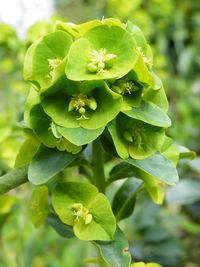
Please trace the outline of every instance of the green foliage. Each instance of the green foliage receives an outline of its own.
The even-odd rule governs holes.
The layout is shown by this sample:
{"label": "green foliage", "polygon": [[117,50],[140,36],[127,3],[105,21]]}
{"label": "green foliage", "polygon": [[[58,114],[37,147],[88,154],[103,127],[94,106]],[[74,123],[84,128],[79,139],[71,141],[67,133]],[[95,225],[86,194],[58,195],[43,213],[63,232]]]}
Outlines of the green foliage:
{"label": "green foliage", "polygon": [[[28,31],[27,43],[34,42],[27,50],[24,62],[24,79],[32,85],[25,106],[23,130],[25,139],[21,138],[18,147],[22,144],[15,161],[16,170],[8,173],[0,178],[0,192],[4,193],[28,180],[32,185],[44,185],[34,188],[28,203],[27,215],[37,228],[44,223],[51,225],[58,234],[67,239],[72,237],[91,242],[98,247],[102,259],[98,261],[100,265],[131,267],[140,266],[159,267],[159,264],[138,262],[131,265],[131,253],[136,260],[153,261],[155,260],[137,257],[130,241],[131,246],[130,253],[127,239],[117,224],[120,220],[131,220],[133,212],[142,193],[146,191],[156,204],[162,204],[164,200],[164,187],[178,183],[178,174],[176,168],[179,158],[191,159],[195,157],[195,153],[180,148],[165,133],[171,125],[171,121],[167,114],[168,102],[162,82],[153,66],[153,53],[140,28],[131,22],[123,23],[116,19],[95,20],[80,24],[75,24],[58,21],[52,25],[40,22]],[[183,182],[183,183],[169,190],[167,194],[168,203],[190,204],[198,200],[198,181]],[[0,121],[0,142],[4,144],[16,130],[22,133],[22,127],[10,125],[4,117]],[[147,216],[141,225],[153,220],[153,212],[146,210]],[[199,228],[184,221],[185,228],[198,232]],[[70,262],[71,266],[81,265],[82,256]],[[154,228],[146,238],[154,242]],[[167,243],[158,251],[164,254],[165,248],[172,247]],[[113,194],[112,209],[110,203],[112,199],[109,194],[116,186],[116,190]],[[69,251],[63,257],[69,260]],[[187,193],[186,187],[191,188],[191,194]],[[117,180],[127,178],[122,184]],[[180,254],[176,251],[172,252],[175,257]],[[140,1],[136,1],[135,7],[140,6]],[[165,231],[161,227],[161,231],[165,237]],[[59,263],[54,258],[53,265]],[[176,197],[172,197],[175,191]]]}
{"label": "green foliage", "polygon": [[38,227],[44,222],[49,211],[48,196],[48,189],[46,186],[42,186],[40,187],[36,187],[32,193],[32,195],[29,201],[27,209],[27,213],[28,217],[34,225],[36,227]]}

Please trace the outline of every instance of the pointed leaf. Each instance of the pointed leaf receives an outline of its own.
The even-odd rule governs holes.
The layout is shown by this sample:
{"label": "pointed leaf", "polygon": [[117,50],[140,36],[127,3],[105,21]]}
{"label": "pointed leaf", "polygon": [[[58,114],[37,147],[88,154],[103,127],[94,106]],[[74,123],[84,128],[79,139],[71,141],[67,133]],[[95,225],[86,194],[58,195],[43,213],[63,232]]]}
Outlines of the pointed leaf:
{"label": "pointed leaf", "polygon": [[167,115],[157,106],[152,103],[143,101],[142,102],[139,108],[132,108],[131,110],[127,111],[123,111],[123,113],[132,118],[134,118],[145,122],[152,125],[162,127],[168,127],[171,125],[171,121]]}
{"label": "pointed leaf", "polygon": [[137,160],[129,159],[131,158],[124,160],[128,163],[134,166],[151,175],[161,181],[167,183],[165,184],[173,185],[177,183],[179,179],[177,171],[175,167],[172,163],[171,161],[170,161],[160,154],[156,153],[150,157],[142,160]]}
{"label": "pointed leaf", "polygon": [[118,221],[126,218],[130,216],[132,213],[133,212],[136,200],[136,195],[138,191],[142,184],[142,181],[135,178],[128,178],[122,185],[116,193],[113,200],[112,207],[114,213]]}
{"label": "pointed leaf", "polygon": [[109,242],[97,241],[93,243],[99,248],[99,249],[102,256],[105,261],[113,267],[119,266],[122,267],[129,267],[130,265],[131,260],[131,256],[129,252],[128,251],[129,246],[128,242],[125,237],[123,232],[121,231],[119,227],[118,226],[114,236],[114,240]]}
{"label": "pointed leaf", "polygon": [[52,226],[52,227],[57,233],[63,237],[67,238],[71,238],[74,237],[73,231],[72,227],[65,225],[67,224],[62,223],[58,216],[54,215],[56,214],[50,213],[46,218],[46,223]]}
{"label": "pointed leaf", "polygon": [[103,132],[104,128],[104,127],[99,128],[94,130],[89,130],[81,127],[77,128],[66,128],[59,126],[57,126],[57,129],[60,134],[67,139],[72,143],[78,146],[85,145],[91,142],[97,138]]}
{"label": "pointed leaf", "polygon": [[44,184],[54,176],[65,168],[77,158],[77,155],[73,155],[70,153],[65,152],[61,152],[56,149],[50,149],[41,145],[38,150],[29,166],[28,173],[28,178],[30,182],[36,185]]}

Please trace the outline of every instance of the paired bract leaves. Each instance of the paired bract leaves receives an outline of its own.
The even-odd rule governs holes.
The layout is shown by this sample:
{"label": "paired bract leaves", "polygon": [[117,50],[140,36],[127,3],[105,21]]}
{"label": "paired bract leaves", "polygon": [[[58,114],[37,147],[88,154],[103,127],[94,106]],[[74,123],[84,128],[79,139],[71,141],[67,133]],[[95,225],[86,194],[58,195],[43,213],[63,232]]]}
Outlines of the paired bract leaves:
{"label": "paired bract leaves", "polygon": [[[69,58],[66,67],[66,72],[67,78],[75,81],[92,80],[98,80],[107,79],[118,78],[122,77],[128,73],[134,66],[138,56],[138,53],[135,47],[134,41],[130,34],[120,27],[115,25],[111,26],[105,25],[101,25],[88,30],[83,36],[84,37],[75,41],[72,45],[69,52]],[[95,62],[95,57],[97,61],[97,69],[93,68],[93,72],[90,66],[88,69],[88,64]],[[113,61],[106,60],[103,54],[108,55],[113,55]],[[113,46],[113,40],[115,40],[115,46]]]}
{"label": "paired bract leaves", "polygon": [[42,87],[48,85],[52,83],[62,74],[64,74],[65,60],[64,60],[68,53],[70,47],[72,43],[72,38],[66,33],[62,31],[56,31],[45,36],[36,41],[33,45],[31,45],[27,52],[25,59],[24,66],[24,79],[29,81],[36,85],[36,87]]}
{"label": "paired bract leaves", "polygon": [[128,158],[130,154],[130,156],[135,159],[143,159],[148,157],[154,154],[162,145],[164,141],[165,134],[164,133],[164,129],[159,127],[154,126],[141,121],[129,118],[122,114],[120,114],[115,120],[108,124],[108,129],[112,137],[116,150],[118,154],[121,158]]}
{"label": "paired bract leaves", "polygon": [[90,184],[77,182],[67,182],[58,184],[53,192],[52,199],[53,206],[55,210],[62,222],[68,225],[72,225],[75,234],[79,239],[84,240],[101,240],[108,241],[113,239],[116,226],[115,218],[113,214],[108,200],[104,194],[98,193],[98,189],[94,186]]}
{"label": "paired bract leaves", "polygon": [[[81,127],[90,130],[95,130],[99,128],[103,127],[116,116],[119,112],[121,108],[122,100],[121,96],[111,91],[106,83],[102,81],[94,81],[79,83],[72,82],[68,80],[60,79],[55,85],[50,88],[48,88],[41,93],[41,102],[44,110],[53,121],[60,126],[67,128],[77,128]],[[82,108],[84,108],[84,113],[82,113]],[[89,105],[94,103],[94,106]]]}

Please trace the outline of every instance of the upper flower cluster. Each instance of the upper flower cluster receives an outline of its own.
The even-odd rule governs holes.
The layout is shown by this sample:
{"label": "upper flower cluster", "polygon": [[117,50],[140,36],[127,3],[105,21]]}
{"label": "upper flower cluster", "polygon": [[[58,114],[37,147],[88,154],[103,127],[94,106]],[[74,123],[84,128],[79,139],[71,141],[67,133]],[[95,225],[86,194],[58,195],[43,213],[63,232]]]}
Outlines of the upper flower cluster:
{"label": "upper flower cluster", "polygon": [[[81,152],[82,147],[95,139],[100,135],[105,136],[113,143],[119,156],[125,158],[130,156],[137,159],[145,158],[159,150],[163,145],[165,137],[164,131],[166,127],[170,126],[170,120],[166,114],[168,105],[162,83],[152,70],[153,61],[151,49],[147,43],[140,29],[130,22],[124,24],[114,19],[106,19],[101,21],[97,20],[78,25],[69,23],[57,22],[53,32],[39,39],[30,46],[26,55],[24,67],[24,78],[33,85],[27,101],[25,113],[25,120],[27,124],[36,134],[41,142],[48,147],[56,147],[60,150],[66,150],[73,153]],[[76,206],[77,213],[83,212],[83,208]]]}

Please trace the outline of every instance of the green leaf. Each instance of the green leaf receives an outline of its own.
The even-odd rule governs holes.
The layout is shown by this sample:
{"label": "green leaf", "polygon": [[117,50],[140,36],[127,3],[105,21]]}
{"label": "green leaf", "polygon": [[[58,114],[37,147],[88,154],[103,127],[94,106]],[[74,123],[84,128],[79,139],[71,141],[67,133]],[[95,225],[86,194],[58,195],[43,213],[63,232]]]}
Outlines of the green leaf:
{"label": "green leaf", "polygon": [[18,153],[15,162],[15,168],[18,168],[25,165],[30,163],[31,162],[33,157],[37,151],[40,144],[38,140],[36,139],[30,138],[26,140],[25,140]]}
{"label": "green leaf", "polygon": [[60,221],[60,219],[55,214],[51,213],[49,213],[46,218],[46,223],[52,226],[55,231],[60,235],[63,237],[67,238],[71,238],[74,237],[73,231],[72,227],[68,226]]}
{"label": "green leaf", "polygon": [[132,108],[132,109],[127,111],[123,111],[123,113],[132,118],[140,120],[152,125],[162,127],[168,127],[171,125],[171,121],[167,115],[157,106],[152,103],[144,101],[142,101],[140,106],[137,108]]}
{"label": "green leaf", "polygon": [[27,98],[26,100],[24,114],[24,121],[27,127],[30,127],[30,112],[33,106],[40,103],[40,98],[38,92],[32,87],[31,87]]}
{"label": "green leaf", "polygon": [[192,160],[196,158],[196,154],[195,152],[190,150],[187,148],[183,146],[180,146],[179,144],[178,148],[180,156],[180,159],[188,159]]}
{"label": "green leaf", "polygon": [[27,212],[28,217],[35,227],[39,227],[45,220],[48,213],[49,213],[48,194],[48,188],[45,186],[41,186],[36,188],[35,188],[32,193],[32,195],[28,203]]}
{"label": "green leaf", "polygon": [[156,204],[163,204],[164,198],[164,191],[158,180],[154,177],[147,173],[143,171],[140,170],[135,172],[138,173],[139,177],[140,178],[144,181],[146,189],[148,193],[152,199]]}
{"label": "green leaf", "polygon": [[61,152],[56,149],[50,149],[45,147],[41,145],[38,150],[29,166],[28,171],[28,177],[29,181],[35,185],[40,185],[45,183],[58,173],[62,171],[65,168],[77,158],[77,155],[73,155],[70,153],[65,152]]}
{"label": "green leaf", "polygon": [[116,227],[115,217],[112,212],[109,202],[106,197],[106,196],[101,193],[99,193],[96,187],[90,184],[77,182],[68,182],[64,183],[58,184],[53,192],[52,199],[53,206],[56,212],[63,223],[73,226],[74,233],[79,239],[84,240],[103,240],[108,241],[112,240]]}
{"label": "green leaf", "polygon": [[89,30],[96,27],[97,26],[103,25],[114,26],[118,26],[124,28],[122,22],[121,24],[120,20],[114,18],[110,18],[106,19],[103,18],[102,20],[96,20],[88,21],[88,22],[76,25],[76,29],[78,30],[81,35],[83,35]]}
{"label": "green leaf", "polygon": [[133,212],[136,200],[136,195],[142,184],[142,181],[135,178],[128,178],[122,185],[118,190],[115,195],[113,200],[112,207],[114,213],[118,221],[126,218],[130,216],[132,213]]}
{"label": "green leaf", "polygon": [[[49,85],[57,79],[57,77],[64,73],[64,69],[65,63],[64,59],[66,56],[72,43],[71,37],[66,33],[62,31],[58,31],[49,34],[37,40],[34,44],[30,46],[25,57],[24,66],[24,79],[34,83],[42,87]],[[50,61],[54,60],[55,62]]]}
{"label": "green leaf", "polygon": [[171,204],[186,205],[187,205],[200,201],[200,181],[192,179],[182,179],[176,186],[168,189],[167,194],[167,202]]}
{"label": "green leaf", "polygon": [[57,129],[60,134],[67,139],[72,143],[78,146],[85,145],[92,142],[94,140],[100,135],[101,135],[104,129],[104,127],[99,128],[94,130],[89,130],[81,127],[73,129],[74,128],[66,128],[59,126],[57,126]]}
{"label": "green leaf", "polygon": [[126,24],[126,30],[133,36],[135,41],[136,41],[138,48],[139,46],[146,57],[147,55],[148,45],[144,35],[140,28],[132,23],[133,22],[129,21]]}
{"label": "green leaf", "polygon": [[30,125],[34,131],[41,142],[46,146],[50,148],[52,148],[56,147],[58,150],[63,151],[71,152],[72,154],[76,154],[80,152],[82,148],[71,143],[67,139],[63,138],[59,134],[57,130],[56,124],[52,122],[51,118],[47,116],[42,107],[39,103],[38,105],[33,106],[30,112]]}
{"label": "green leaf", "polygon": [[[135,47],[134,41],[130,35],[122,27],[113,25],[114,26],[101,25],[91,29],[87,31],[83,37],[75,41],[72,45],[69,52],[69,58],[66,67],[66,74],[68,78],[75,81],[92,80],[97,80],[117,78],[123,77],[125,75],[132,69],[138,57],[138,53]],[[92,63],[92,54],[95,50],[98,54],[105,49],[105,55],[111,54],[115,56],[115,60],[110,67],[103,67],[102,71],[97,70],[93,72],[88,69],[88,65],[91,60]],[[113,46],[113,40],[115,40],[115,46]]]}
{"label": "green leaf", "polygon": [[153,88],[155,87],[155,83],[156,83],[154,75],[150,72],[144,61],[142,54],[140,53],[138,57],[137,61],[133,68],[133,70],[135,74],[136,79],[140,82],[150,86]]}
{"label": "green leaf", "polygon": [[177,164],[179,159],[179,155],[180,155],[178,147],[174,144],[172,139],[166,136],[165,135],[165,140],[162,147],[161,146],[160,152],[163,156],[170,160],[176,167]]}
{"label": "green leaf", "polygon": [[98,247],[103,258],[107,263],[114,267],[118,266],[123,267],[129,267],[130,265],[131,260],[131,256],[129,252],[128,251],[129,246],[128,242],[125,237],[124,233],[121,231],[119,227],[117,227],[114,237],[114,240],[109,242],[97,241],[93,243]]}
{"label": "green leaf", "polygon": [[133,264],[129,267],[162,267],[162,266],[156,263],[149,263],[145,264],[144,262],[138,262]]}
{"label": "green leaf", "polygon": [[168,101],[164,88],[162,86],[159,90],[155,90],[149,87],[150,88],[145,88],[145,90],[143,90],[143,99],[147,102],[151,102],[157,106],[161,109],[166,113],[168,110],[169,106]]}
{"label": "green leaf", "polygon": [[128,163],[138,168],[154,177],[163,182],[167,184],[172,185],[176,184],[179,180],[177,171],[174,165],[167,159],[160,154],[156,153],[150,157],[142,160],[137,160],[129,159],[131,158],[124,160]]}

